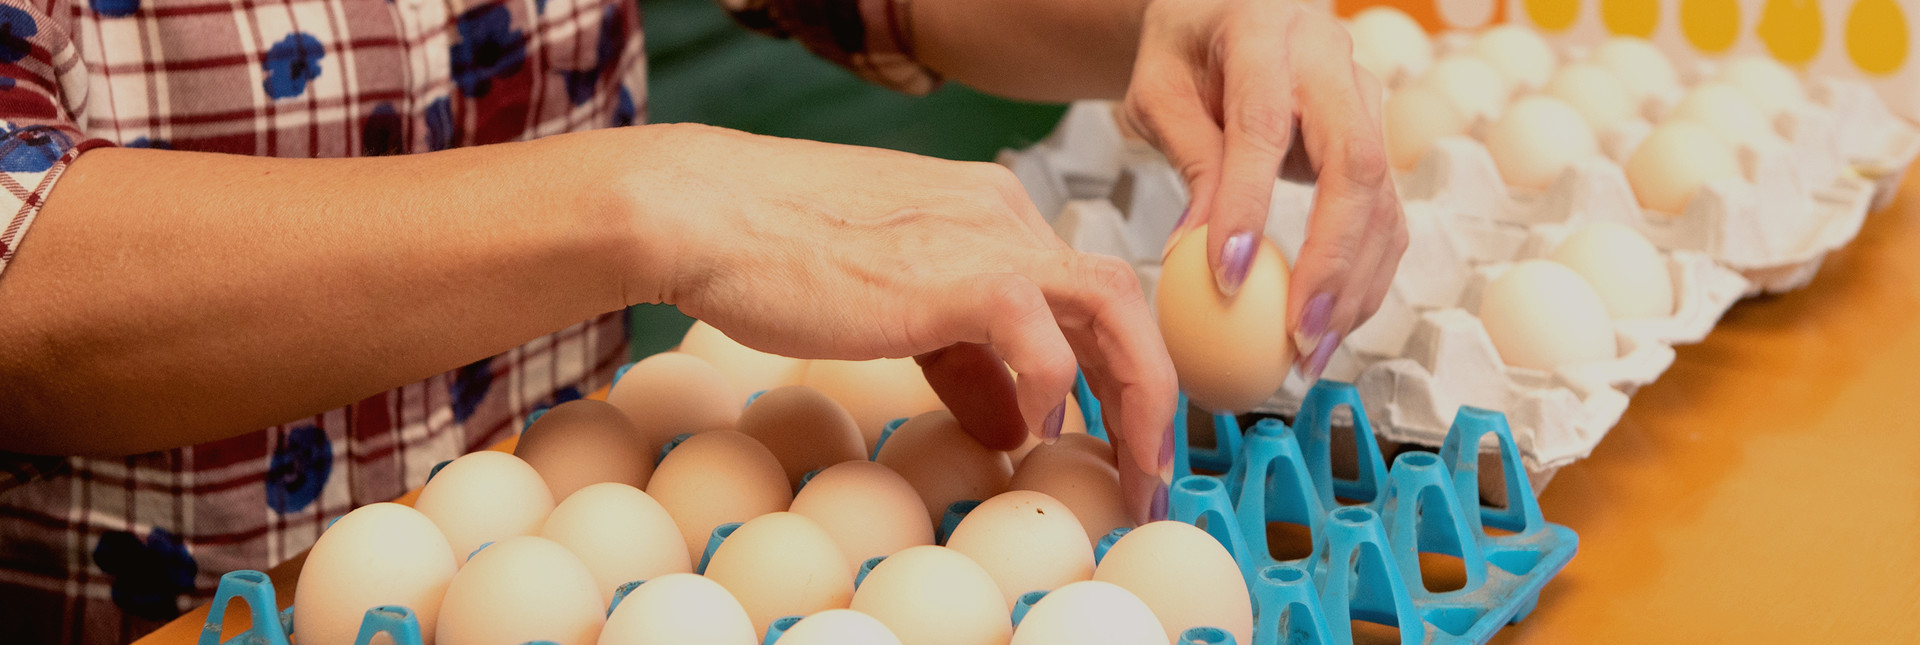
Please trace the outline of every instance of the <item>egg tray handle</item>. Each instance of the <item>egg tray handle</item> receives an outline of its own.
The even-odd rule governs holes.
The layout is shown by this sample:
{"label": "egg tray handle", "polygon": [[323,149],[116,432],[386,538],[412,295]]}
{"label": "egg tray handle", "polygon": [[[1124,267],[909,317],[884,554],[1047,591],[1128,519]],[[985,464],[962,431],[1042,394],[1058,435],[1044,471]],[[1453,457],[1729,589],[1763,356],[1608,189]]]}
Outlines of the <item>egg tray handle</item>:
{"label": "egg tray handle", "polygon": [[[277,603],[273,585],[266,574],[257,570],[235,570],[222,576],[198,641],[198,645],[288,645],[295,628],[293,607],[276,611]],[[366,611],[354,645],[369,645],[377,634],[387,634],[394,645],[422,645],[422,637],[417,617],[412,610],[402,606],[379,606]],[[251,617],[252,626],[230,639],[222,639],[227,610],[234,599],[242,601]]]}

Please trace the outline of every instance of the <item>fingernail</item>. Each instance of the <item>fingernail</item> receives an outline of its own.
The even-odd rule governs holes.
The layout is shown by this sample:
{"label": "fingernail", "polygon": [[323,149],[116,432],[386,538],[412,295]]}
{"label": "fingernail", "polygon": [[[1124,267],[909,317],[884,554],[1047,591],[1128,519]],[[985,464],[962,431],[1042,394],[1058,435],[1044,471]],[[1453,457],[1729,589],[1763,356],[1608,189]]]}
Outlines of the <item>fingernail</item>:
{"label": "fingernail", "polygon": [[1314,296],[1306,303],[1293,339],[1297,350],[1304,354],[1315,350],[1326,331],[1330,318],[1333,302],[1330,294],[1322,293]]}
{"label": "fingernail", "polygon": [[1059,438],[1063,428],[1065,409],[1064,401],[1051,411],[1042,426],[1042,439],[1050,443]]}
{"label": "fingernail", "polygon": [[1190,214],[1191,210],[1190,206],[1184,209],[1179,217],[1176,221],[1172,231],[1178,232],[1184,225]]}
{"label": "fingernail", "polygon": [[1169,506],[1170,488],[1168,484],[1162,483],[1157,485],[1149,509],[1149,522],[1154,522],[1166,520],[1169,514]]}
{"label": "fingernail", "polygon": [[1256,247],[1255,235],[1250,232],[1241,232],[1230,236],[1222,247],[1217,277],[1218,286],[1223,294],[1230,296],[1236,295],[1244,282],[1250,269]]}
{"label": "fingernail", "polygon": [[1164,434],[1162,443],[1157,457],[1158,473],[1163,485],[1170,483],[1173,463],[1176,452],[1176,440],[1175,429],[1170,423]]}
{"label": "fingernail", "polygon": [[1338,334],[1329,334],[1324,336],[1306,362],[1306,371],[1303,376],[1308,384],[1317,382],[1328,363],[1335,349],[1339,344],[1340,338]]}

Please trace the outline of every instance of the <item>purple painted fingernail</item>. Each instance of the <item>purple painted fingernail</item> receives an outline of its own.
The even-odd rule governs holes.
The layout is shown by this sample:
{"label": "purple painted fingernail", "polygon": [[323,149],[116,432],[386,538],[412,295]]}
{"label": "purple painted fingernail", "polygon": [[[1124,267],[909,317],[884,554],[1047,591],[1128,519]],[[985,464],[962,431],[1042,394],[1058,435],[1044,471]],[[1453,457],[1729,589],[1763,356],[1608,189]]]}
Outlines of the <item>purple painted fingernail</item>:
{"label": "purple painted fingernail", "polygon": [[1168,484],[1162,483],[1157,486],[1149,508],[1149,522],[1154,522],[1166,520],[1169,514],[1169,506],[1170,488]]}
{"label": "purple painted fingernail", "polygon": [[1339,334],[1328,334],[1323,337],[1306,364],[1306,373],[1302,375],[1309,384],[1317,381],[1326,367],[1334,351],[1339,344],[1340,338]]}
{"label": "purple painted fingernail", "polygon": [[1049,443],[1058,439],[1062,431],[1065,412],[1065,403],[1064,401],[1051,411],[1042,426],[1042,439]]}
{"label": "purple painted fingernail", "polygon": [[1248,275],[1257,245],[1254,232],[1241,232],[1230,236],[1222,246],[1220,264],[1217,275],[1218,285],[1223,294],[1230,296],[1236,295]]}
{"label": "purple painted fingernail", "polygon": [[1311,297],[1303,309],[1298,327],[1295,332],[1294,339],[1297,350],[1304,353],[1317,349],[1321,337],[1327,332],[1333,301],[1330,294],[1321,293]]}
{"label": "purple painted fingernail", "polygon": [[1191,207],[1189,206],[1183,210],[1180,216],[1176,221],[1173,230],[1177,232],[1185,224],[1191,213]]}
{"label": "purple painted fingernail", "polygon": [[1175,429],[1170,423],[1164,434],[1162,443],[1157,457],[1158,473],[1164,485],[1170,481],[1176,450],[1176,440]]}

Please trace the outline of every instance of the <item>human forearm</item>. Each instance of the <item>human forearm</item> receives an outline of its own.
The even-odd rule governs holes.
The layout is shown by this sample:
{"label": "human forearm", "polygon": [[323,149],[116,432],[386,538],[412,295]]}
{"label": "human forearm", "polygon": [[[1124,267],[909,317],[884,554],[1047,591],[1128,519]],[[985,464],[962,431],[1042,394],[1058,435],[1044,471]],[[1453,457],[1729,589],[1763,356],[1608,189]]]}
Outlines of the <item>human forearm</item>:
{"label": "human forearm", "polygon": [[627,216],[592,200],[561,143],[535,142],[405,157],[339,160],[292,160],[147,150],[99,150],[83,156],[62,178],[0,283],[0,406],[0,448],[43,453],[128,453],[221,438],[324,410],[494,354],[588,317],[656,296],[631,272],[608,268],[633,264],[638,253]]}
{"label": "human forearm", "polygon": [[1025,100],[1064,101],[1087,98],[1118,98],[1125,92],[1132,68],[1147,0],[911,0],[915,51],[920,61],[946,77],[988,92]]}

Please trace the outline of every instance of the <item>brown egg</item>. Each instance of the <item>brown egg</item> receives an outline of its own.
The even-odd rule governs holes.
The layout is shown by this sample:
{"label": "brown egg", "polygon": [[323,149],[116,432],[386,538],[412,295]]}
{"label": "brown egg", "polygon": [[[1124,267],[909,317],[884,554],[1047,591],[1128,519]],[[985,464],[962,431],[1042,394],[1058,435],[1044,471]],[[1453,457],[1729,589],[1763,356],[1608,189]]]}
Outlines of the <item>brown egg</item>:
{"label": "brown egg", "polygon": [[606,401],[624,412],[648,443],[653,455],[676,435],[733,428],[746,402],[720,372],[700,358],[680,352],[665,352],[643,359],[629,368],[610,389]]}
{"label": "brown egg", "polygon": [[1070,509],[1086,533],[1089,542],[1095,544],[1113,529],[1135,526],[1125,506],[1111,447],[1089,435],[1064,436],[1058,443],[1037,447],[1021,465],[1010,482],[1008,488],[1043,493],[1057,500]]}
{"label": "brown egg", "polygon": [[604,401],[578,399],[553,407],[525,430],[513,452],[540,473],[555,499],[564,500],[580,489],[596,483],[615,482],[639,488],[645,486],[653,471],[656,452],[622,412]]}
{"label": "brown egg", "polygon": [[1272,242],[1262,237],[1241,290],[1231,299],[1219,292],[1207,261],[1208,226],[1203,225],[1184,234],[1173,245],[1165,260],[1155,300],[1160,327],[1183,389],[1195,404],[1209,411],[1244,413],[1265,401],[1281,388],[1296,352],[1285,328],[1289,269],[1283,256]]}
{"label": "brown egg", "polygon": [[950,412],[942,410],[916,416],[898,428],[882,446],[877,461],[898,473],[910,483],[920,495],[931,521],[937,526],[949,504],[963,500],[985,500],[1005,490],[1014,470],[1006,453],[985,447],[963,430]]}
{"label": "brown egg", "polygon": [[864,361],[842,361],[826,360],[812,361],[807,369],[804,384],[821,392],[841,405],[853,418],[860,430],[868,453],[875,446],[887,422],[945,408],[926,380],[919,367],[911,358]]}
{"label": "brown egg", "polygon": [[678,350],[705,360],[723,375],[734,387],[738,400],[743,402],[753,393],[801,383],[807,366],[803,360],[762,352],[740,344],[705,322],[695,322],[684,337]]}
{"label": "brown egg", "polygon": [[796,385],[773,389],[756,398],[742,414],[738,424],[738,431],[759,441],[770,450],[781,463],[790,486],[797,488],[800,480],[807,472],[847,461],[865,460],[864,443],[852,417],[834,401],[812,388]]}
{"label": "brown egg", "polygon": [[908,547],[933,544],[935,534],[917,491],[903,478],[882,464],[866,461],[851,461],[829,467],[813,478],[795,496],[790,510],[814,520],[832,535],[854,567],[873,557],[889,555]]}
{"label": "brown egg", "polygon": [[714,528],[728,522],[745,522],[761,515],[787,510],[793,495],[779,462],[770,451],[754,439],[734,431],[718,431],[695,435],[676,447],[660,464],[645,492],[666,509],[677,525],[686,543],[690,562],[698,564]]}
{"label": "brown egg", "polygon": [[848,607],[854,595],[855,570],[825,530],[804,516],[788,512],[766,514],[745,523],[722,543],[713,556],[705,575],[727,589],[740,603],[754,623],[755,632],[764,634],[775,619],[791,615],[810,615],[817,612]]}

